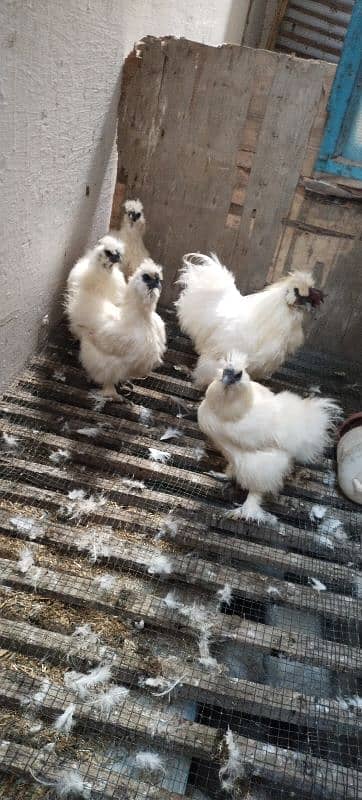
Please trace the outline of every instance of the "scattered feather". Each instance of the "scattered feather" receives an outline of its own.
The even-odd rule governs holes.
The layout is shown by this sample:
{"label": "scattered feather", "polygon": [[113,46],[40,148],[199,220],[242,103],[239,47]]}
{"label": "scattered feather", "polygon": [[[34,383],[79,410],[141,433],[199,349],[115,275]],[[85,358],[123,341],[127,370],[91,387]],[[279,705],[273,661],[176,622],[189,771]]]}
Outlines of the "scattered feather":
{"label": "scattered feather", "polygon": [[166,774],[165,768],[161,758],[158,754],[151,751],[141,751],[136,754],[135,758],[135,762],[138,768],[152,772],[162,772]]}
{"label": "scattered feather", "polygon": [[183,675],[175,680],[171,680],[167,679],[163,676],[158,676],[153,678],[141,679],[139,685],[143,687],[147,686],[151,688],[159,688],[162,690],[158,692],[152,692],[152,695],[156,697],[162,697],[170,694],[177,686],[181,686],[184,675]]}
{"label": "scattered feather", "polygon": [[53,373],[53,378],[56,380],[64,383],[66,381],[66,377],[62,371],[60,370],[55,370]]}
{"label": "scattered feather", "polygon": [[17,531],[32,540],[34,540],[43,534],[43,530],[39,524],[32,519],[27,517],[18,516],[10,518],[10,522]]}
{"label": "scattered feather", "polygon": [[318,534],[325,534],[330,537],[334,539],[338,542],[345,542],[348,538],[346,533],[344,530],[342,522],[338,519],[334,518],[325,518],[322,522],[318,529]]}
{"label": "scattered feather", "polygon": [[79,771],[74,769],[65,769],[58,774],[57,780],[54,788],[58,798],[67,798],[72,796],[85,798],[87,800],[91,795],[92,786],[84,781]]}
{"label": "scattered feather", "polygon": [[99,684],[105,684],[109,682],[111,678],[111,667],[108,665],[99,665],[86,674],[73,671],[66,672],[64,676],[64,683],[67,688],[73,691],[83,698],[87,696],[92,688]]}
{"label": "scattered feather", "polygon": [[74,500],[80,500],[84,499],[86,495],[85,491],[81,489],[77,490],[76,489],[68,492],[68,495],[69,499]]}
{"label": "scattered feather", "polygon": [[319,385],[313,385],[309,387],[309,391],[314,394],[321,394],[321,389]]}
{"label": "scattered feather", "polygon": [[278,588],[274,586],[269,586],[266,591],[267,594],[272,595],[276,595],[280,596],[281,594]]}
{"label": "scattered feather", "polygon": [[88,552],[89,561],[93,564],[97,562],[99,558],[108,558],[110,553],[109,540],[109,534],[108,534],[96,529],[90,529],[79,535],[76,542],[78,550],[84,550]]}
{"label": "scattered feather", "polygon": [[308,579],[313,589],[314,589],[319,592],[324,591],[326,591],[327,588],[321,581],[314,577],[308,577]]}
{"label": "scattered feather", "polygon": [[21,552],[17,564],[18,569],[22,574],[26,574],[30,568],[34,566],[34,561],[32,552],[28,547],[24,547]]}
{"label": "scattered feather", "polygon": [[205,457],[206,453],[205,448],[201,446],[200,446],[193,448],[193,453],[195,458],[198,462],[202,460]]}
{"label": "scattered feather", "polygon": [[139,630],[143,630],[145,624],[143,619],[136,621],[134,623],[135,628]]}
{"label": "scattered feather", "polygon": [[81,489],[82,490],[73,490],[67,494],[72,503],[65,506],[63,510],[70,519],[79,519],[84,513],[84,515],[93,513],[106,504],[106,499],[101,495],[98,497],[91,495],[87,498],[85,491]]}
{"label": "scattered feather", "polygon": [[178,601],[174,592],[170,591],[163,600],[163,602],[166,606],[167,608],[172,609],[177,609],[181,608],[183,604],[179,601]]}
{"label": "scattered feather", "polygon": [[89,397],[91,398],[94,410],[97,411],[102,411],[105,405],[107,400],[105,396],[99,392],[93,391],[95,392],[89,392]]}
{"label": "scattered feather", "polygon": [[173,512],[171,511],[166,515],[164,516],[159,530],[155,536],[157,541],[165,536],[170,536],[174,539],[178,532],[181,520],[173,516]]}
{"label": "scattered feather", "polygon": [[99,638],[97,634],[92,631],[91,625],[89,623],[76,627],[71,636],[76,639],[81,640],[84,646],[93,645],[97,645],[99,642]]}
{"label": "scattered feather", "polygon": [[41,684],[39,688],[32,694],[31,694],[22,700],[22,705],[33,705],[38,706],[42,704],[50,688],[50,682],[45,679]]}
{"label": "scattered feather", "polygon": [[153,416],[152,411],[148,408],[141,406],[139,409],[139,419],[141,423],[141,424],[148,425],[152,420]]}
{"label": "scattered feather", "polygon": [[94,582],[100,590],[106,593],[111,592],[114,588],[116,584],[116,579],[113,575],[107,574],[102,575],[98,576],[94,579]]}
{"label": "scattered feather", "polygon": [[102,716],[108,716],[114,708],[124,702],[129,693],[129,689],[122,686],[113,685],[108,689],[101,692],[94,698],[91,699],[89,703],[93,708],[98,708]]}
{"label": "scattered feather", "polygon": [[232,590],[230,585],[229,584],[225,584],[225,585],[222,589],[218,590],[217,595],[219,599],[220,604],[224,603],[229,606],[230,606],[232,598]]}
{"label": "scattered feather", "polygon": [[244,771],[243,768],[241,752],[239,748],[235,743],[233,734],[229,726],[224,738],[228,753],[228,757],[226,762],[219,771],[219,776],[222,789],[229,792],[233,789],[236,779],[242,776]]}
{"label": "scattered feather", "polygon": [[316,541],[320,544],[330,549],[334,549],[335,547],[335,542],[329,537],[324,534],[318,534],[320,533],[316,534]]}
{"label": "scattered feather", "polygon": [[70,732],[74,726],[75,722],[73,719],[75,708],[75,703],[70,703],[61,715],[57,717],[54,723],[54,727],[57,731],[62,733],[66,735],[70,733]]}
{"label": "scattered feather", "polygon": [[94,438],[101,432],[101,428],[99,426],[97,427],[88,426],[84,427],[83,427],[76,430],[76,433],[92,438]]}
{"label": "scattered feather", "polygon": [[327,512],[327,508],[325,506],[319,505],[313,505],[312,507],[309,515],[311,520],[322,520],[325,516]]}
{"label": "scattered feather", "polygon": [[160,441],[166,441],[171,439],[180,437],[184,434],[178,429],[173,427],[168,427],[161,437],[160,436]]}
{"label": "scattered feather", "polygon": [[16,449],[18,446],[19,441],[18,437],[8,434],[5,432],[3,432],[2,435],[3,442],[6,448],[11,449]]}
{"label": "scattered feather", "polygon": [[170,575],[173,570],[172,564],[170,560],[167,556],[161,554],[153,557],[148,567],[148,573],[151,575],[162,575],[160,574]]}
{"label": "scattered feather", "polygon": [[68,450],[64,449],[59,449],[55,451],[52,451],[50,455],[49,456],[49,460],[56,464],[64,462],[70,459],[70,454]]}
{"label": "scattered feather", "polygon": [[169,452],[156,449],[151,447],[150,449],[149,447],[149,459],[153,461],[162,463],[166,463],[170,460],[171,456]]}
{"label": "scattered feather", "polygon": [[120,485],[125,488],[133,489],[141,491],[142,491],[147,488],[146,487],[145,483],[142,481],[131,479],[125,478],[121,478],[120,481]]}
{"label": "scattered feather", "polygon": [[230,477],[228,476],[224,473],[211,470],[206,473],[211,477],[221,482],[230,482]]}

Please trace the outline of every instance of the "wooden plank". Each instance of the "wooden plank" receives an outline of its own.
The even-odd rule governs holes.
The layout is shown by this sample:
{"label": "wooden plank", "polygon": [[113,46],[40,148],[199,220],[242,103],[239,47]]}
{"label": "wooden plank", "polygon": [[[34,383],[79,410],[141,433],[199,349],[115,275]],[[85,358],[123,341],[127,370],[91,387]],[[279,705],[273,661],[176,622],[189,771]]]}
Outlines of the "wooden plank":
{"label": "wooden plank", "polygon": [[[250,764],[249,777],[255,774],[264,779],[288,788],[295,788],[306,797],[310,797],[312,791],[314,797],[323,800],[355,800],[359,774],[356,770],[304,754],[278,747],[268,747],[250,738],[235,735],[235,744],[240,750],[241,762]],[[121,709],[110,713],[102,726],[103,731],[114,735],[127,734],[126,736],[147,738],[171,752],[181,752],[185,755],[214,760],[220,763],[220,732],[207,726],[180,719],[176,721],[170,720],[167,725],[153,716],[145,707],[126,699]],[[40,689],[42,682],[12,673],[4,673],[0,687],[0,697],[3,703],[18,707],[33,693]],[[57,686],[51,684],[37,712],[43,716],[53,718],[61,714],[73,699],[72,694]],[[84,704],[75,703],[74,720],[94,730],[99,729],[99,715]]]}
{"label": "wooden plank", "polygon": [[[183,458],[180,466],[171,466],[153,461],[146,457],[150,446],[144,446],[144,456],[133,455],[134,449],[129,456],[125,451],[120,453],[109,448],[113,443],[113,436],[108,434],[109,447],[102,447],[93,443],[77,441],[76,462],[92,467],[101,466],[105,470],[111,469],[123,477],[135,476],[143,480],[152,480],[186,493],[194,492],[201,499],[207,497],[216,504],[220,504],[219,514],[227,513],[232,502],[242,502],[245,497],[245,492],[235,485],[222,483],[214,479],[206,473],[201,474],[184,467]],[[288,522],[291,517],[311,527],[311,511],[314,504],[322,500],[325,505],[330,505],[329,493],[324,486],[315,485],[315,491],[306,491],[304,485],[302,498],[298,489],[294,490],[293,482],[286,482],[285,494],[280,494],[275,502],[269,501],[266,507]],[[42,460],[38,451],[41,446],[51,449],[67,449],[71,440],[64,437],[37,431],[38,448],[31,451],[31,460]],[[333,517],[344,525],[347,532],[355,536],[359,528],[359,514],[349,510],[344,510],[345,502],[337,503],[343,507],[338,509],[336,500],[333,504]],[[31,430],[19,425],[12,425],[0,418],[0,431],[4,430],[17,437],[20,443],[34,445],[34,435]],[[41,468],[50,475],[55,475],[54,468],[48,466]],[[61,481],[68,478],[64,471],[60,473]],[[11,463],[15,464],[17,459],[10,453]],[[6,462],[7,456],[0,456],[0,461]],[[170,452],[172,447],[163,447],[164,451]],[[101,432],[98,438],[107,436]],[[26,469],[32,468],[30,464]]]}
{"label": "wooden plank", "polygon": [[230,265],[243,291],[262,289],[265,283],[270,256],[274,251],[280,235],[282,220],[288,212],[301,170],[311,127],[317,111],[322,89],[322,76],[318,64],[279,57],[278,68],[272,85],[252,167],[239,231]]}
{"label": "wooden plank", "polygon": [[[3,583],[23,591],[33,591],[35,578],[38,592],[45,596],[54,597],[69,605],[81,606],[85,603],[90,607],[136,622],[142,621],[152,629],[178,632],[193,638],[197,635],[197,630],[187,617],[166,607],[162,599],[151,595],[140,597],[130,591],[128,579],[126,592],[122,589],[125,579],[120,576],[110,591],[105,594],[96,583],[73,575],[39,567],[31,567],[25,575],[19,573],[16,563],[5,559],[0,559]],[[288,658],[293,660],[327,667],[337,671],[358,671],[362,666],[362,654],[358,649],[347,645],[292,631],[285,632],[275,627],[242,619],[236,615],[230,616],[215,612],[211,620],[210,634],[213,640],[231,640],[237,644],[251,646],[262,652]]]}
{"label": "wooden plank", "polygon": [[[127,81],[127,100],[120,109],[118,167],[127,175],[129,196],[140,196],[144,202],[149,226],[148,243],[155,258],[166,265],[163,296],[165,305],[175,297],[174,279],[184,252],[195,248],[195,235],[197,231],[197,248],[206,249],[215,248],[222,234],[235,178],[234,159],[241,131],[246,117],[252,84],[246,77],[253,73],[255,51],[230,45],[215,48],[184,40],[165,39],[159,40],[148,37],[137,47],[142,61],[135,80]],[[158,66],[162,57],[161,81],[150,91],[149,84],[154,83],[155,61]],[[225,119],[233,121],[225,126]],[[157,191],[157,204],[153,202]]]}
{"label": "wooden plank", "polygon": [[[64,761],[60,768],[58,757],[53,754],[11,741],[0,740],[0,755],[2,771],[26,781],[28,789],[30,784],[42,782],[46,786],[52,786],[56,781],[60,772],[69,768],[74,770],[74,763]],[[182,797],[179,793],[169,792],[152,783],[135,780],[122,774],[108,766],[104,769],[96,765],[96,776],[89,763],[80,761],[76,769],[92,793],[92,798],[112,798],[116,800],[121,797],[142,800],[146,797],[150,800],[178,800]]]}
{"label": "wooden plank", "polygon": [[184,660],[173,655],[171,660],[155,657],[150,658],[131,652],[125,648],[114,649],[101,647],[102,657],[98,646],[67,636],[13,620],[0,619],[0,643],[5,648],[41,657],[51,658],[52,663],[68,664],[70,659],[73,666],[84,671],[108,660],[112,662],[112,675],[116,682],[136,686],[149,677],[163,676],[172,683],[182,675],[182,682],[178,685],[177,694],[199,703],[205,703],[222,708],[301,725],[316,726],[320,729],[346,731],[355,737],[362,724],[356,713],[343,710],[338,701],[313,697],[286,689],[282,690],[240,679],[230,678],[218,670],[213,674],[193,665],[185,664]]}
{"label": "wooden plank", "polygon": [[[253,601],[269,601],[272,589],[274,602],[323,614],[330,618],[340,618],[357,619],[362,610],[362,605],[350,597],[326,591],[320,593],[308,587],[301,587],[290,582],[258,573],[226,566],[202,559],[194,554],[181,554],[174,552],[167,554],[172,568],[167,578],[170,583],[180,582],[214,595],[228,585],[233,593],[247,598]],[[138,542],[123,541],[118,535],[103,531],[107,542],[107,553],[98,557],[100,562],[112,563],[116,567],[147,578],[150,566],[160,552],[157,546],[146,546]],[[84,541],[85,530],[74,531],[70,541],[68,527],[50,526],[46,524],[42,539],[63,549],[89,554],[89,533]],[[102,528],[98,528],[99,536],[102,537]],[[0,518],[0,528],[4,527]],[[352,573],[353,578],[358,573]]]}
{"label": "wooden plank", "polygon": [[[132,740],[145,738],[153,741],[155,747],[160,746],[167,751],[176,752],[188,757],[209,758],[216,754],[216,748],[219,737],[218,731],[207,726],[185,720],[180,712],[171,716],[161,706],[158,716],[154,709],[149,710],[145,705],[137,702],[137,694],[133,696],[128,695],[121,706],[107,714],[106,720],[100,721],[99,709],[95,709],[83,702],[75,702],[74,718],[75,722],[97,732],[102,729],[102,735],[106,734],[120,737],[126,735]],[[0,703],[16,708],[23,705],[32,693],[41,688],[42,684],[41,680],[34,680],[25,675],[3,670],[1,674],[0,695]],[[51,683],[48,691],[37,710],[37,715],[54,720],[75,699],[74,693],[60,686]]]}
{"label": "wooden plank", "polygon": [[[29,505],[39,502],[44,506],[58,511],[65,499],[64,492],[69,489],[82,487],[90,493],[101,492],[117,502],[129,505],[131,499],[135,508],[166,514],[171,511],[190,521],[193,525],[203,518],[207,527],[236,534],[245,538],[284,547],[287,540],[289,549],[293,548],[299,552],[315,553],[335,562],[348,563],[352,560],[357,564],[361,554],[360,548],[356,542],[344,541],[335,541],[332,551],[328,541],[321,541],[316,532],[311,532],[300,526],[295,528],[281,520],[277,528],[268,525],[260,526],[253,523],[234,522],[223,515],[223,509],[214,504],[193,498],[188,498],[186,504],[184,496],[174,493],[171,500],[169,494],[149,488],[141,489],[133,488],[103,477],[96,473],[88,475],[73,465],[71,474],[65,474],[62,468],[31,463],[29,464],[23,459],[11,455],[11,471],[14,483],[0,480],[0,492],[6,497],[22,500],[26,498]],[[122,520],[118,510],[103,507],[100,513],[95,510],[92,514],[92,518],[101,522],[108,520]],[[56,490],[62,489],[63,493],[57,495],[48,490],[49,486]],[[8,467],[8,459],[0,459],[0,463]],[[311,525],[308,512],[305,523]],[[27,487],[27,481],[31,482],[31,487]],[[19,482],[15,483],[15,477]]]}
{"label": "wooden plank", "polygon": [[[355,569],[337,564],[288,552],[235,537],[212,531],[206,526],[194,522],[191,527],[188,521],[178,518],[169,541],[185,549],[192,547],[193,551],[202,555],[213,554],[220,556],[226,561],[249,563],[260,568],[265,567],[309,577],[316,577],[330,583],[333,588],[340,586],[346,591],[352,589],[359,574]],[[147,529],[150,536],[158,536],[163,523],[162,515],[140,514],[136,506],[132,507],[132,497],[128,507],[112,514],[113,519],[119,526],[123,523],[127,530],[135,535]],[[38,539],[69,547],[69,533],[66,527],[47,521],[45,528],[41,528]],[[11,521],[14,516],[21,515],[21,505],[18,512],[0,511],[0,530],[13,536],[30,537],[18,531]],[[86,532],[78,525],[79,536]],[[53,505],[57,505],[57,498],[54,493]],[[58,506],[62,501],[62,497],[58,495]],[[163,537],[167,540],[168,536],[165,532]]]}
{"label": "wooden plank", "polygon": [[[161,438],[166,429],[129,421],[121,418],[116,419],[103,413],[91,412],[81,409],[74,416],[74,407],[48,399],[35,397],[18,390],[16,395],[7,394],[5,399],[0,404],[0,415],[11,422],[30,427],[57,433],[59,429],[59,414],[63,415],[69,421],[67,425],[67,436],[70,440],[68,449],[72,454],[72,458],[77,460],[77,449],[73,440],[84,442],[84,435],[78,432],[83,423],[87,428],[92,424],[99,429],[96,438],[97,443],[113,449],[121,448],[137,455],[143,450],[147,454],[150,447],[165,449],[172,457],[173,462],[183,468],[193,469],[202,474],[207,474],[207,465],[220,472],[225,469],[225,461],[218,453],[210,448],[207,440],[204,455],[202,455],[202,442],[182,433],[182,429],[177,427],[179,435],[165,442]],[[330,485],[330,476],[320,469],[296,465],[290,478],[286,480],[285,486],[292,491],[306,490],[312,498],[318,497],[323,502],[327,497],[327,503],[354,512],[354,506]],[[326,458],[326,466],[334,469],[334,465]],[[212,454],[212,463],[206,464]]]}

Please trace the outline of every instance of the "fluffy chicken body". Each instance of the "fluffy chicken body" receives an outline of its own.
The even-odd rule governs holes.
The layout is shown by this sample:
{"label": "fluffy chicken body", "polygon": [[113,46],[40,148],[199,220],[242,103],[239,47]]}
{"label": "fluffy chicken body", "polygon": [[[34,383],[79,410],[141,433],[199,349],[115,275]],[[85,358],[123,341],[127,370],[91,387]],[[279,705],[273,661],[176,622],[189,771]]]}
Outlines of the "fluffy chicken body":
{"label": "fluffy chicken body", "polygon": [[146,228],[146,223],[143,210],[143,206],[140,200],[128,200],[124,205],[125,211],[121,227],[117,234],[124,244],[125,249],[122,267],[126,279],[130,278],[146,258],[149,258],[149,253],[146,248],[143,241]]}
{"label": "fluffy chicken body", "polygon": [[275,371],[287,357],[296,351],[304,342],[303,321],[305,309],[318,306],[322,300],[322,293],[313,288],[313,278],[309,273],[295,272],[261,291],[250,295],[242,296],[236,287],[234,278],[227,268],[220,263],[215,255],[208,256],[192,254],[184,257],[184,266],[180,281],[184,288],[176,304],[179,322],[183,331],[190,336],[199,355],[198,363],[194,373],[194,379],[199,388],[204,388],[212,381],[221,362],[232,349],[247,353],[250,373],[253,377],[263,377]]}
{"label": "fluffy chicken body", "polygon": [[246,357],[235,353],[229,359],[225,367],[209,387],[198,411],[198,420],[201,430],[211,439],[227,460],[227,474],[235,479],[242,488],[250,490],[244,505],[229,514],[235,518],[254,519],[259,522],[264,521],[274,522],[275,518],[263,511],[261,504],[262,496],[266,493],[277,493],[282,487],[286,476],[291,469],[295,460],[304,464],[316,462],[330,441],[335,422],[339,415],[339,408],[332,399],[311,397],[304,399],[293,393],[286,391],[275,394],[265,387],[251,380],[246,369]]}
{"label": "fluffy chicken body", "polygon": [[103,303],[102,314],[90,333],[81,338],[80,359],[89,376],[97,383],[103,385],[103,393],[108,396],[118,397],[115,387],[119,382],[134,378],[144,378],[154,369],[161,364],[166,347],[165,325],[155,309],[161,292],[162,269],[150,259],[146,259],[136,271],[126,286],[121,305],[117,307],[111,303]]}
{"label": "fluffy chicken body", "polygon": [[92,330],[102,317],[104,306],[108,304],[120,305],[126,286],[124,276],[120,269],[125,247],[122,242],[110,235],[106,235],[98,242],[96,246],[78,261],[72,269],[68,277],[65,301],[65,310],[69,320],[69,326],[74,338],[81,339],[85,332]]}

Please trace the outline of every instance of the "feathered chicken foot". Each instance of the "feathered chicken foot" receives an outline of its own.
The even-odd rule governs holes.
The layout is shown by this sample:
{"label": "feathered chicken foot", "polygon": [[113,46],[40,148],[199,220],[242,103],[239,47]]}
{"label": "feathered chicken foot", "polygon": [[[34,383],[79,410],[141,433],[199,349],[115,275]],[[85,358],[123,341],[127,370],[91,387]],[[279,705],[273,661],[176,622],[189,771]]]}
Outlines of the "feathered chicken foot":
{"label": "feathered chicken foot", "polygon": [[100,391],[100,392],[104,397],[118,401],[123,401],[123,400],[122,396],[118,393],[114,384],[104,384],[104,385]]}
{"label": "feathered chicken foot", "polygon": [[254,492],[249,492],[247,498],[243,504],[227,512],[225,516],[228,518],[236,520],[243,519],[246,521],[255,521],[257,524],[264,523],[274,526],[278,524],[277,517],[263,510],[261,506],[262,495]]}

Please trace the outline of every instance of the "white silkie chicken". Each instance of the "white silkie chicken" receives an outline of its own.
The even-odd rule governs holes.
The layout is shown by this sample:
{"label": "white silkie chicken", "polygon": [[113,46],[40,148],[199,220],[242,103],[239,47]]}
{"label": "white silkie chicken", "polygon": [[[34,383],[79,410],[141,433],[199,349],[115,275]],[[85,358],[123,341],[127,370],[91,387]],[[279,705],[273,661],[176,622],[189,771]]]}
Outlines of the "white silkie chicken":
{"label": "white silkie chicken", "polygon": [[99,318],[103,302],[109,302],[119,306],[127,285],[120,269],[124,252],[124,246],[121,241],[110,235],[106,235],[98,241],[95,247],[78,260],[70,272],[68,277],[65,298],[65,310],[69,320],[69,325],[71,332],[75,338],[80,339],[85,332],[91,330]]}
{"label": "white silkie chicken", "polygon": [[93,320],[92,330],[81,338],[80,359],[89,376],[97,383],[102,385],[102,391],[105,396],[119,399],[116,389],[118,383],[134,378],[143,378],[161,364],[166,347],[166,337],[164,324],[156,309],[162,286],[162,269],[150,259],[146,259],[136,271],[126,286],[121,305],[118,307],[108,301],[99,306],[98,320]]}
{"label": "white silkie chicken", "polygon": [[179,281],[184,288],[176,304],[180,327],[192,340],[199,357],[194,374],[194,380],[199,388],[206,388],[213,379],[220,362],[231,351],[238,350],[248,355],[250,375],[259,378],[272,374],[304,341],[303,322],[305,310],[318,307],[323,300],[322,292],[314,288],[312,274],[305,272],[294,272],[257,293],[242,296],[236,287],[234,278],[230,271],[220,263],[215,255],[188,254],[183,258],[183,269]]}
{"label": "white silkie chicken", "polygon": [[340,414],[338,406],[332,399],[312,397],[304,399],[293,393],[285,391],[275,394],[265,387],[251,380],[246,369],[247,359],[243,354],[233,353],[209,387],[198,411],[198,420],[200,428],[212,441],[228,462],[227,473],[243,488],[249,490],[248,497],[242,506],[228,513],[232,518],[276,523],[275,517],[265,512],[261,506],[262,496],[267,493],[275,494],[281,490],[285,477],[291,470],[294,460],[307,464],[317,461],[330,441],[334,425]]}
{"label": "white silkie chicken", "polygon": [[127,200],[124,205],[125,211],[120,229],[116,235],[123,241],[125,248],[124,257],[122,267],[126,279],[128,280],[145,259],[149,257],[149,253],[146,248],[143,240],[146,228],[146,223],[141,200]]}

